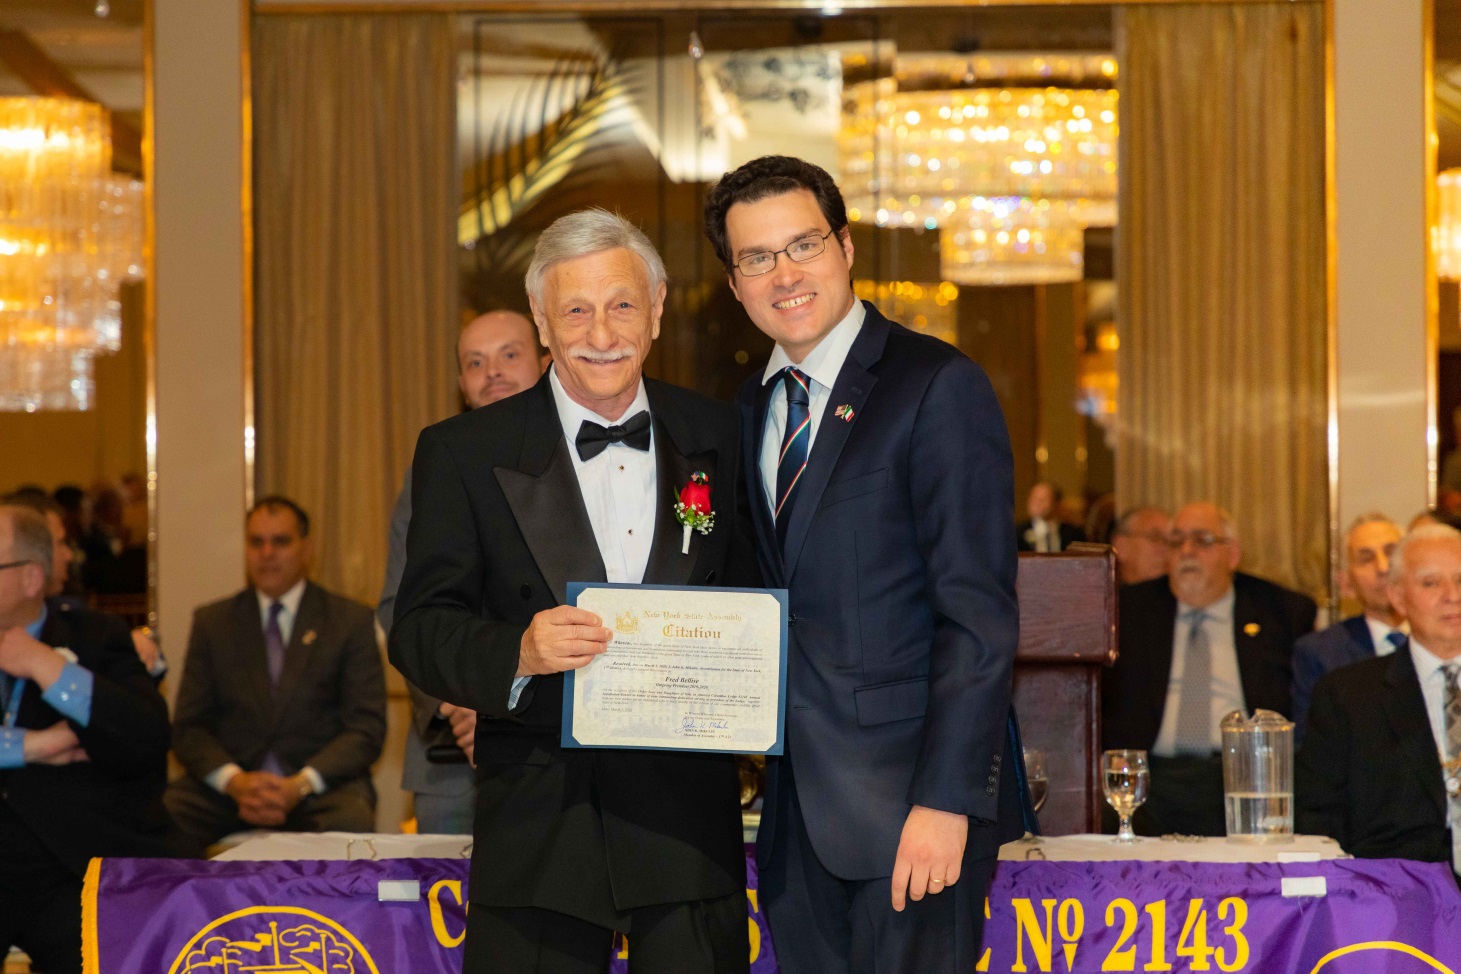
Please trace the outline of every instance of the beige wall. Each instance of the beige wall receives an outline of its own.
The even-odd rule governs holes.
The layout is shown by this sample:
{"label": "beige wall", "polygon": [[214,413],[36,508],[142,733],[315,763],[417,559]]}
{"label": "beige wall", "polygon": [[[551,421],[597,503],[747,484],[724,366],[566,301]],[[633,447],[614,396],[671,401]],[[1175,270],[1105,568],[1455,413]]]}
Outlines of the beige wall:
{"label": "beige wall", "polygon": [[1425,41],[1427,0],[1335,0],[1335,172],[1338,207],[1338,372],[1339,520],[1342,527],[1360,512],[1376,508],[1404,521],[1424,507],[1428,501],[1426,361],[1426,188]]}

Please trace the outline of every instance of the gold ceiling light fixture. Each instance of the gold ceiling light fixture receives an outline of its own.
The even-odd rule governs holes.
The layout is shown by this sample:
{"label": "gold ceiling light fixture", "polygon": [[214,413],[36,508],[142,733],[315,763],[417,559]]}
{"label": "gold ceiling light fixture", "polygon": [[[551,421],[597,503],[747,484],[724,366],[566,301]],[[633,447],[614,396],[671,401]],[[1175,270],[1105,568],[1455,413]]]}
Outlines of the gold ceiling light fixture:
{"label": "gold ceiling light fixture", "polygon": [[1079,280],[1083,272],[1083,230],[1089,226],[1114,226],[1116,205],[1117,67],[1110,55],[1010,53],[968,57],[956,55],[898,55],[891,75],[848,86],[844,94],[839,159],[843,184],[849,187],[849,218],[879,226],[940,230],[943,278],[962,284],[1046,283]]}
{"label": "gold ceiling light fixture", "polygon": [[99,105],[74,99],[0,98],[0,411],[87,410],[94,404],[93,357],[117,351],[121,342],[121,309],[118,291],[123,281],[142,276],[143,184],[112,174],[108,113]]}
{"label": "gold ceiling light fixture", "polygon": [[1433,249],[1438,279],[1449,281],[1461,281],[1461,169],[1454,168],[1440,172],[1437,177],[1437,223],[1433,231]]}

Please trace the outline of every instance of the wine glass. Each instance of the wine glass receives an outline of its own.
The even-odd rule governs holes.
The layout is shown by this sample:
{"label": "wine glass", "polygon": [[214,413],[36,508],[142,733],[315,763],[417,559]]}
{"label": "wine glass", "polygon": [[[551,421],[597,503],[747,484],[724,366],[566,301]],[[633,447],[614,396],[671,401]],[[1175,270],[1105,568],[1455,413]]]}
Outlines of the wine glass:
{"label": "wine glass", "polygon": [[1120,828],[1113,842],[1128,843],[1138,841],[1131,827],[1131,815],[1146,799],[1150,780],[1146,750],[1107,750],[1102,756],[1103,789],[1107,801],[1120,817]]}
{"label": "wine glass", "polygon": [[1038,813],[1045,802],[1048,792],[1048,781],[1044,754],[1041,749],[1026,747],[1023,751],[1030,797],[1034,810]]}

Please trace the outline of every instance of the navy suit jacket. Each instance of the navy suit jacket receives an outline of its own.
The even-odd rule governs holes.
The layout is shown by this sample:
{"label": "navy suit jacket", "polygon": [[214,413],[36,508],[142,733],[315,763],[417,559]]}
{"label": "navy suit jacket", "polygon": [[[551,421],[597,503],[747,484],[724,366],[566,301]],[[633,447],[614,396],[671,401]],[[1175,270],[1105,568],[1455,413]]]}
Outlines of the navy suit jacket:
{"label": "navy suit jacket", "polygon": [[1314,687],[1323,676],[1337,668],[1373,658],[1377,655],[1365,616],[1359,615],[1345,619],[1322,630],[1302,636],[1295,644],[1293,700],[1296,744],[1302,742]]}
{"label": "navy suit jacket", "polygon": [[[791,516],[784,552],[779,548],[758,462],[770,399],[779,386],[753,375],[739,393],[745,467],[761,571],[768,585],[789,588],[791,621],[785,746],[812,846],[827,869],[843,879],[864,880],[891,875],[904,822],[913,804],[968,815],[971,849],[993,856],[1000,842],[1021,834],[1017,763],[1007,736],[1018,625],[1011,452],[1004,418],[985,373],[954,347],[890,322],[869,304],[865,321],[836,380],[819,425]],[[768,761],[766,809],[757,849],[763,864],[774,840],[780,762]],[[851,420],[835,415],[844,404],[853,410]]]}

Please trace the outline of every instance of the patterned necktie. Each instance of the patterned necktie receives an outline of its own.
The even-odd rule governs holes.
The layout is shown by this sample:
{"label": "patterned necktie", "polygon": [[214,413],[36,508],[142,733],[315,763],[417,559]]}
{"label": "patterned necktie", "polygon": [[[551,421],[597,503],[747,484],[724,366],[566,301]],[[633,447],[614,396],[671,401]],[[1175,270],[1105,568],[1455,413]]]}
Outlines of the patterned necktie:
{"label": "patterned necktie", "polygon": [[276,601],[270,604],[268,622],[265,630],[266,644],[266,658],[270,681],[271,689],[277,690],[285,659],[285,646],[279,619],[284,607],[281,602]]}
{"label": "patterned necktie", "polygon": [[1211,649],[1207,633],[1203,624],[1208,617],[1202,610],[1191,610],[1183,614],[1183,621],[1189,624],[1183,675],[1179,695],[1177,720],[1174,742],[1175,751],[1181,754],[1206,754],[1212,752],[1211,685]]}
{"label": "patterned necktie", "polygon": [[782,372],[787,404],[785,431],[778,460],[776,502],[774,516],[779,544],[784,547],[787,529],[798,484],[807,464],[811,431],[809,378],[796,368],[788,366]]}
{"label": "patterned necktie", "polygon": [[1448,760],[1454,760],[1461,756],[1461,686],[1458,686],[1458,677],[1461,677],[1461,662],[1452,662],[1446,664],[1441,668],[1445,678],[1444,709],[1446,736],[1446,752]]}

